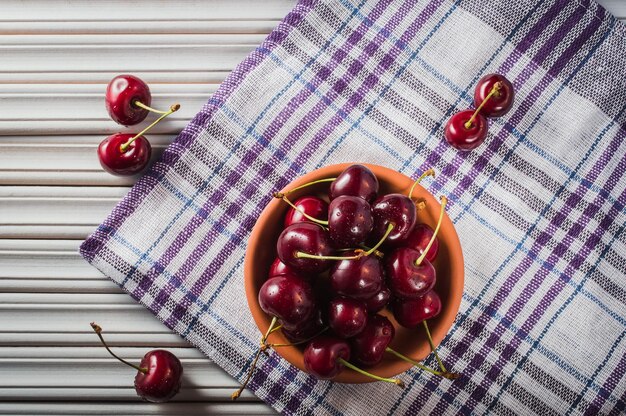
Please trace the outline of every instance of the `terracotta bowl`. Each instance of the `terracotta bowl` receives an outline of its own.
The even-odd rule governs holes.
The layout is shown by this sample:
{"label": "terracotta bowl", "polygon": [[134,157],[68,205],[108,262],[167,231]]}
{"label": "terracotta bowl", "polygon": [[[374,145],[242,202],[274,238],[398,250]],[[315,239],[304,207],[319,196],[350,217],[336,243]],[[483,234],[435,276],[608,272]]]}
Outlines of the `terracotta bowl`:
{"label": "terracotta bowl", "polygon": [[[247,300],[254,319],[260,331],[264,333],[270,325],[271,317],[265,314],[259,306],[258,295],[261,286],[267,278],[269,268],[276,255],[276,241],[283,228],[283,220],[290,206],[280,200],[274,198],[263,211],[258,219],[249,239],[244,268],[244,277]],[[464,282],[464,266],[462,252],[459,240],[451,220],[445,215],[438,237],[440,245],[438,256],[434,263],[437,273],[437,282],[435,288],[442,301],[442,310],[438,317],[428,321],[435,345],[439,344],[452,326],[460,306]],[[412,330],[400,327],[386,308],[382,313],[390,319],[396,328],[396,335],[390,347],[416,360],[422,360],[431,352],[423,327]],[[375,165],[367,165],[374,173],[380,181],[380,195],[388,193],[407,193],[413,183],[412,179],[391,169]],[[418,221],[435,227],[439,215],[440,207],[439,199],[434,197],[422,187],[418,185],[413,194],[413,198],[426,200],[426,208],[418,211]],[[337,164],[318,169],[295,180],[285,187],[284,191],[315,180],[338,176],[349,164]],[[376,366],[367,369],[373,373],[385,377],[392,377],[409,369],[412,365],[387,354],[384,360]],[[304,372],[303,347],[279,347],[275,351],[292,364]],[[374,380],[346,368],[333,381],[345,383],[366,383]],[[292,201],[304,195],[327,195],[329,183],[322,183],[299,191],[290,195]],[[277,331],[269,337],[271,343],[288,343],[281,332]]]}

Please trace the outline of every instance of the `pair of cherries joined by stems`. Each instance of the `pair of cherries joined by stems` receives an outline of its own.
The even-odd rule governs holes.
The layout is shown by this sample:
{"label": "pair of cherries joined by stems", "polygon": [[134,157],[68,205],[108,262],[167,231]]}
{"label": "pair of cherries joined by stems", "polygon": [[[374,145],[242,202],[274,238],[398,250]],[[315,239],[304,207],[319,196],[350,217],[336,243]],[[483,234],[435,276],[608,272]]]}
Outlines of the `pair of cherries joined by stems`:
{"label": "pair of cherries joined by stems", "polygon": [[[402,380],[379,377],[356,366],[371,367],[381,362],[386,354],[391,354],[436,375],[452,379],[459,376],[446,370],[436,352],[426,321],[438,315],[441,310],[441,301],[433,289],[437,274],[432,263],[438,254],[438,234],[447,201],[443,196],[439,220],[435,230],[423,223],[418,223],[418,211],[423,208],[424,201],[414,201],[411,196],[415,187],[426,176],[434,176],[434,171],[428,170],[417,180],[407,195],[395,193],[378,196],[379,180],[366,166],[352,164],[336,178],[318,180],[275,195],[292,207],[284,219],[284,228],[277,240],[277,257],[270,267],[268,278],[260,289],[258,296],[260,308],[273,318],[242,387],[232,397],[237,398],[250,378],[260,354],[272,347],[306,344],[303,355],[306,371],[320,379],[333,379],[346,367],[375,379],[403,386]],[[424,324],[429,342],[440,364],[439,371],[427,367],[389,347],[395,333],[394,325],[384,316],[379,314],[387,305],[399,324],[412,329]],[[309,186],[329,182],[328,202],[318,196],[310,195],[291,201],[288,194]],[[267,344],[268,336],[281,329],[290,344]]]}
{"label": "pair of cherries joined by stems", "polygon": [[500,74],[488,74],[479,80],[474,93],[474,100],[475,110],[464,110],[453,115],[448,121],[444,130],[444,136],[449,144],[459,150],[466,151],[474,149],[484,142],[488,131],[488,122],[487,118],[500,117],[506,114],[512,106],[514,98],[513,84]]}
{"label": "pair of cherries joined by stems", "polygon": [[156,124],[180,108],[179,104],[172,105],[168,111],[161,111],[150,107],[152,98],[148,85],[137,77],[130,75],[119,75],[112,79],[107,88],[105,98],[105,104],[110,117],[116,122],[125,126],[135,125],[143,121],[150,111],[161,115],[160,117],[137,134],[116,133],[104,139],[98,147],[98,156],[102,167],[107,171],[115,175],[132,175],[138,173],[144,169],[150,161],[151,153],[151,146],[148,140],[143,135]]}

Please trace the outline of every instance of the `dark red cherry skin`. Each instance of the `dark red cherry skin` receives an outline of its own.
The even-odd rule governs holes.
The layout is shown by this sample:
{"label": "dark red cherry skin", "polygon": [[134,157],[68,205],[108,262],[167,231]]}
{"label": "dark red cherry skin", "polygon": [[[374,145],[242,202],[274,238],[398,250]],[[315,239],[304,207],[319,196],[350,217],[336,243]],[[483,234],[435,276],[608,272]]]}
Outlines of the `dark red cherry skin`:
{"label": "dark red cherry skin", "polygon": [[412,230],[416,222],[417,217],[415,203],[405,195],[399,194],[388,194],[380,197],[376,200],[372,206],[372,210],[374,219],[374,228],[372,233],[374,241],[379,241],[384,235],[390,223],[394,223],[394,228],[385,240],[384,245],[390,247],[395,247],[403,244]]}
{"label": "dark red cherry skin", "polygon": [[290,328],[305,324],[308,320],[312,318],[316,310],[316,303],[314,293],[310,284],[305,280],[295,275],[290,275],[276,276],[272,277],[263,284],[259,292],[258,298],[261,309],[269,315],[279,318],[284,325]]}
{"label": "dark red cherry skin", "polygon": [[479,80],[474,93],[474,104],[477,109],[491,91],[494,85],[499,81],[501,85],[499,91],[492,95],[479,112],[486,117],[499,117],[505,115],[511,109],[514,98],[514,88],[510,81],[500,74],[488,74]]}
{"label": "dark red cherry skin", "polygon": [[310,342],[304,351],[304,364],[307,372],[319,379],[331,379],[338,375],[344,368],[343,364],[339,361],[339,357],[349,362],[350,358],[350,347],[346,341],[333,337],[325,335],[321,335]]}
{"label": "dark red cherry skin", "polygon": [[351,343],[353,359],[360,364],[368,367],[376,365],[381,362],[384,357],[385,352],[392,340],[395,334],[395,330],[391,322],[385,317],[381,315],[371,315],[367,324],[361,333],[351,339]]}
{"label": "dark red cherry skin", "polygon": [[332,200],[329,207],[328,222],[329,232],[331,240],[334,246],[338,248],[344,248],[357,247],[365,241],[373,228],[373,219],[371,209],[369,203],[361,198],[353,196],[340,196]]}
{"label": "dark red cherry skin", "polygon": [[383,309],[389,302],[391,298],[391,292],[389,288],[383,285],[382,289],[378,293],[372,297],[366,300],[365,303],[368,313],[376,313]]}
{"label": "dark red cherry skin", "polygon": [[310,278],[310,276],[301,273],[290,267],[286,265],[277,257],[271,265],[268,273],[268,277],[281,276],[281,275],[292,274],[298,275],[302,278]]}
{"label": "dark red cherry skin", "polygon": [[181,362],[175,355],[168,351],[164,350],[152,350],[145,354],[140,363],[139,367],[148,369],[147,373],[138,371],[135,377],[134,383],[135,389],[139,397],[150,402],[159,403],[168,401],[174,397],[180,390],[183,372],[183,368]]}
{"label": "dark red cherry skin", "polygon": [[286,265],[300,272],[307,274],[311,274],[320,273],[327,269],[331,266],[331,261],[320,259],[299,258],[295,257],[297,252],[304,252],[312,255],[327,256],[332,254],[332,248],[328,231],[321,226],[314,223],[305,222],[293,224],[283,230],[278,239],[277,244],[277,254],[281,261]]}
{"label": "dark red cherry skin", "polygon": [[340,196],[354,196],[359,197],[370,203],[376,198],[379,188],[379,184],[378,180],[372,171],[368,168],[362,165],[355,164],[348,167],[338,176],[336,180],[331,183],[329,196],[331,201]]}
{"label": "dark red cherry skin", "polygon": [[358,300],[347,298],[336,298],[330,301],[328,312],[328,322],[330,327],[337,336],[344,339],[352,337],[358,334],[364,329],[367,322],[367,310],[364,302]]}
{"label": "dark red cherry skin", "polygon": [[430,262],[425,259],[417,266],[416,262],[420,256],[419,252],[410,248],[403,247],[395,250],[386,256],[385,266],[386,266],[387,281],[393,295],[396,297],[404,299],[415,299],[420,297],[433,288],[436,281],[436,271]]}
{"label": "dark red cherry skin", "polygon": [[[354,260],[346,260],[336,261],[331,268],[330,277],[330,284],[334,293],[347,297],[363,300],[369,299],[381,290],[384,280],[384,267],[380,259],[374,255],[370,255]],[[353,256],[356,252],[345,252],[346,257]]]}
{"label": "dark red cherry skin", "polygon": [[324,327],[324,322],[323,315],[320,309],[316,309],[311,318],[303,324],[295,327],[290,327],[281,322],[283,326],[281,330],[289,342],[294,343],[308,340],[321,332]]}
{"label": "dark red cherry skin", "polygon": [[462,151],[468,151],[474,149],[484,142],[487,135],[488,127],[488,121],[483,115],[477,114],[469,128],[465,126],[472,116],[475,110],[466,110],[454,114],[448,121],[444,130],[444,135],[448,143],[453,147]]}
{"label": "dark red cherry skin", "polygon": [[126,126],[138,124],[146,118],[148,111],[133,104],[138,101],[147,106],[151,106],[151,94],[147,84],[137,77],[130,75],[118,75],[110,81],[106,89],[105,102],[106,108],[111,118],[116,122]]}
{"label": "dark red cherry skin", "polygon": [[419,298],[410,300],[396,299],[393,303],[393,313],[396,320],[401,326],[408,328],[415,328],[425,320],[436,317],[440,312],[442,307],[441,300],[435,291],[431,290]]}
{"label": "dark red cherry skin", "polygon": [[[328,215],[328,204],[322,199],[312,196],[305,196],[294,201],[293,204],[310,216],[317,219],[325,221]],[[290,208],[285,217],[284,224],[285,228],[292,224],[302,222],[310,221],[300,212],[294,208]]]}
{"label": "dark red cherry skin", "polygon": [[[424,223],[420,223],[415,226],[413,230],[409,235],[405,244],[406,247],[411,248],[421,253],[424,251],[431,239],[435,231],[431,227]],[[426,255],[427,260],[432,263],[436,259],[439,249],[439,242],[436,237]]]}
{"label": "dark red cherry skin", "polygon": [[101,166],[108,172],[115,175],[122,176],[132,175],[140,172],[148,165],[151,155],[151,145],[144,136],[140,136],[131,143],[124,153],[121,149],[121,145],[127,142],[131,138],[135,136],[132,134],[116,133],[104,139],[100,144],[98,148],[98,155]]}

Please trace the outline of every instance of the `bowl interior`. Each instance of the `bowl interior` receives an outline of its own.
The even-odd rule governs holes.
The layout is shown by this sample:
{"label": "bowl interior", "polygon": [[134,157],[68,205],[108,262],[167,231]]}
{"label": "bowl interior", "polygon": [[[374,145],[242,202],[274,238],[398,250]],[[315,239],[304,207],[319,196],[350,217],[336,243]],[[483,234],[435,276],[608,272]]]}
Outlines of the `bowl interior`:
{"label": "bowl interior", "polygon": [[[262,311],[258,302],[258,293],[267,276],[269,268],[276,256],[276,241],[283,228],[283,222],[289,206],[281,200],[273,199],[267,206],[259,217],[250,237],[245,257],[244,276],[247,300],[254,319],[260,331],[264,333],[270,325],[271,318]],[[439,344],[449,330],[459,309],[463,290],[464,273],[461,246],[451,220],[445,215],[438,237],[439,241],[439,254],[433,264],[437,272],[437,280],[435,288],[442,301],[442,310],[438,317],[428,321],[429,326],[435,345]],[[381,312],[391,320],[396,330],[396,334],[390,347],[401,353],[417,360],[423,359],[431,352],[423,327],[408,329],[399,326],[389,311],[386,309]],[[374,172],[380,183],[380,195],[388,193],[400,193],[407,194],[413,183],[412,179],[400,173],[381,166],[364,164]],[[418,210],[418,222],[426,223],[434,228],[439,217],[440,201],[418,184],[413,195],[414,201],[425,201],[425,208]],[[387,354],[382,362],[368,370],[382,377],[392,377],[409,369],[411,364]],[[309,173],[293,181],[283,190],[288,190],[303,184],[319,179],[338,176],[349,164],[339,164],[325,167]],[[305,372],[302,353],[303,347],[279,347],[275,351],[292,364]],[[290,194],[291,201],[306,195],[316,195],[327,199],[329,183],[321,183]],[[374,380],[346,368],[333,381],[348,383],[359,383],[370,382]],[[277,331],[269,337],[271,343],[288,343],[281,332]]]}

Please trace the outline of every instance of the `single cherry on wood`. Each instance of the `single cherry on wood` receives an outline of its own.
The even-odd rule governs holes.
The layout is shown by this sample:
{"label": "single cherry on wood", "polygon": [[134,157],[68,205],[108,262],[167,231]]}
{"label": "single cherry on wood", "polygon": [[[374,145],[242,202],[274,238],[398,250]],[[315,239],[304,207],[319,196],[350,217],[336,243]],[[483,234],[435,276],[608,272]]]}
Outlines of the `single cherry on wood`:
{"label": "single cherry on wood", "polygon": [[109,172],[116,175],[131,175],[139,172],[145,168],[150,159],[151,151],[151,147],[148,141],[143,135],[145,133],[167,116],[177,111],[181,106],[176,104],[171,106],[170,110],[164,113],[156,120],[140,132],[134,135],[119,133],[110,136],[104,139],[100,144],[98,148],[98,157],[103,168]]}
{"label": "single cherry on wood", "polygon": [[478,81],[474,94],[474,105],[480,109],[481,114],[487,117],[500,117],[504,115],[511,109],[514,99],[514,88],[510,81],[502,75],[498,74],[488,74]]}
{"label": "single cherry on wood", "polygon": [[110,354],[119,361],[137,370],[134,383],[135,389],[139,397],[147,401],[158,403],[169,401],[172,398],[179,392],[182,382],[183,368],[181,362],[175,355],[168,351],[164,350],[152,350],[145,354],[138,366],[120,358],[112,352],[104,340],[101,327],[95,323],[91,323],[91,327],[98,336],[101,342]]}
{"label": "single cherry on wood", "polygon": [[104,139],[100,144],[98,148],[98,155],[101,166],[108,172],[112,174],[121,176],[132,175],[141,172],[149,163],[152,151],[151,146],[147,139],[143,136],[135,137],[126,148],[122,151],[122,145],[129,142],[135,135],[134,134],[116,133]]}
{"label": "single cherry on wood", "polygon": [[377,178],[371,170],[365,166],[356,164],[348,167],[331,183],[329,196],[331,201],[340,196],[354,196],[359,197],[370,203],[376,198],[379,190],[379,183]]}

